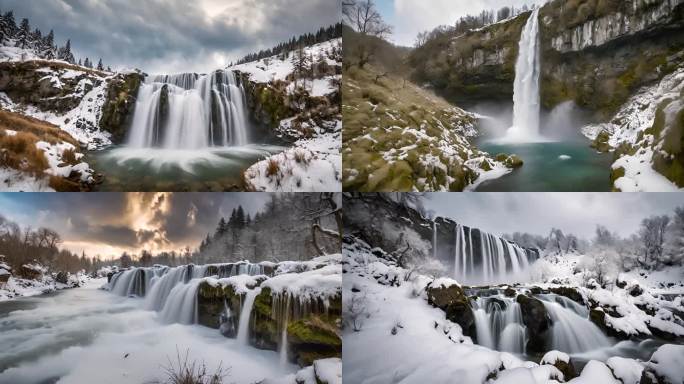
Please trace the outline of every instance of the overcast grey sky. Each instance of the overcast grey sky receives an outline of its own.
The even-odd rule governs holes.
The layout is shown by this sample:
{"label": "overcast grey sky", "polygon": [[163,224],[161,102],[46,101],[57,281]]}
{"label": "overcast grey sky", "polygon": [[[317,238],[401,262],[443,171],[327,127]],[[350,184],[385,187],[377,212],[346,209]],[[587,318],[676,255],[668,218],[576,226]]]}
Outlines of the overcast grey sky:
{"label": "overcast grey sky", "polygon": [[627,236],[637,231],[641,220],[645,217],[656,214],[671,214],[676,206],[684,206],[684,193],[490,193],[430,193],[426,202],[426,208],[434,211],[439,216],[449,217],[464,225],[477,227],[495,234],[512,233],[516,231],[547,235],[552,227],[587,238],[592,237],[597,224],[601,224],[623,236]]}
{"label": "overcast grey sky", "polygon": [[219,68],[251,52],[270,47],[295,35],[316,31],[320,27],[340,22],[342,5],[339,0],[1,0],[0,7],[1,12],[13,10],[18,23],[21,18],[29,18],[32,28],[37,27],[46,33],[53,28],[57,42],[61,45],[70,37],[76,58],[88,56],[95,63],[101,56],[105,64],[117,68],[139,68],[151,73],[206,72]]}
{"label": "overcast grey sky", "polygon": [[497,10],[505,6],[523,7],[523,5],[542,4],[549,0],[376,0],[379,9],[387,23],[391,24],[394,28],[394,32],[390,40],[396,44],[404,46],[412,46],[418,33],[427,30],[431,30],[440,25],[452,25],[462,16],[479,14],[482,10]]}
{"label": "overcast grey sky", "polygon": [[34,193],[0,193],[0,214],[10,221],[16,222],[23,228],[28,226],[32,228],[47,227],[56,230],[63,238],[65,247],[75,252],[85,251],[90,257],[98,254],[103,257],[118,256],[124,251],[136,253],[143,249],[154,251],[169,250],[179,250],[185,247],[195,248],[207,233],[214,231],[220,217],[229,217],[233,209],[240,205],[252,215],[260,210],[270,197],[263,193],[60,193],[56,194]]}

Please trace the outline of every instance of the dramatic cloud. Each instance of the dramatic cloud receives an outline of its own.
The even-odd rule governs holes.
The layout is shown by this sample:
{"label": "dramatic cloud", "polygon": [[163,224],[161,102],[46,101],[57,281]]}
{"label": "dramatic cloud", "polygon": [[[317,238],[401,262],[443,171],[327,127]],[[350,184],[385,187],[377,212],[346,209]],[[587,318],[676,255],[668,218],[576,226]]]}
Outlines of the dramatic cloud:
{"label": "dramatic cloud", "polygon": [[48,1],[30,0],[2,0],[1,11],[13,10],[17,18],[29,18],[31,25],[45,32],[54,29],[57,40],[61,45],[69,37],[72,41],[72,47],[76,57],[87,57],[96,62],[99,57],[114,68],[140,68],[150,73],[205,72],[224,66],[248,53],[272,46],[293,36],[314,31],[320,27],[336,23],[340,20],[341,10],[340,0],[146,0],[142,1],[120,0],[52,0]]}
{"label": "dramatic cloud", "polygon": [[542,4],[549,0],[432,0],[428,1],[422,0],[378,0],[379,7],[387,21],[393,25],[394,33],[391,40],[396,44],[406,46],[412,46],[418,33],[427,30],[431,30],[440,25],[452,25],[462,16],[479,14],[482,10],[497,10],[505,6],[523,7],[523,5]]}
{"label": "dramatic cloud", "polygon": [[6,193],[0,195],[0,210],[7,219],[17,222],[23,227],[49,227],[59,232],[64,240],[64,246],[76,252],[86,251],[89,255],[117,256],[124,251],[136,253],[145,248],[154,252],[165,250],[179,250],[187,246],[194,249],[206,235],[215,230],[219,218],[228,216],[240,204],[248,213],[253,214],[260,210],[269,198],[267,194],[253,193],[109,193],[87,194],[18,194]]}
{"label": "dramatic cloud", "polygon": [[431,193],[425,207],[441,216],[450,217],[462,224],[477,227],[496,234],[524,232],[547,235],[552,227],[587,238],[592,238],[597,224],[603,225],[623,236],[627,236],[636,232],[642,219],[651,215],[672,214],[676,206],[684,206],[684,193],[626,193],[622,194],[606,193],[481,193],[473,194],[451,193]]}

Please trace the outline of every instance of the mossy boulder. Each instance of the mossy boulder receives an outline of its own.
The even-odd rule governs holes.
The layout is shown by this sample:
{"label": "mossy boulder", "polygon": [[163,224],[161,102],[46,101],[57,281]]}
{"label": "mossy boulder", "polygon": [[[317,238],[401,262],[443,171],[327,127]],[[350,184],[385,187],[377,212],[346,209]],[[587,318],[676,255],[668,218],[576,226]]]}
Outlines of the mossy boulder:
{"label": "mossy boulder", "polygon": [[338,326],[339,318],[324,316],[314,315],[304,319],[289,323],[287,327],[287,333],[289,353],[290,358],[301,366],[307,366],[312,364],[314,360],[332,357],[341,357],[342,347],[342,340]]}
{"label": "mossy boulder", "polygon": [[251,344],[258,348],[263,349],[277,350],[278,347],[280,331],[277,326],[276,321],[272,315],[272,311],[273,301],[271,289],[264,287],[255,299],[253,309],[253,326],[251,334]]}
{"label": "mossy boulder", "polygon": [[[224,336],[231,337],[236,337],[236,333],[238,325],[237,321],[241,308],[241,302],[244,301],[244,295],[237,294],[232,286],[212,285],[205,281],[199,284],[197,299],[197,305],[198,323],[205,326],[216,329],[221,329]],[[229,319],[225,317],[226,311],[226,304],[234,316]],[[228,323],[233,323],[228,326],[223,324]]]}
{"label": "mossy boulder", "polygon": [[530,335],[525,349],[530,352],[545,352],[547,349],[549,333],[552,323],[551,319],[543,303],[539,299],[524,295],[518,295],[516,301],[520,304],[523,322],[527,328],[527,334]]}
{"label": "mossy boulder", "polygon": [[504,163],[508,168],[512,168],[512,169],[521,167],[524,163],[522,159],[516,155],[514,154],[507,157]]}
{"label": "mossy boulder", "polygon": [[600,152],[607,152],[611,150],[611,146],[609,145],[610,135],[608,131],[602,130],[595,138],[593,142],[589,145],[593,148]]}
{"label": "mossy boulder", "polygon": [[140,86],[144,79],[142,74],[133,71],[133,73],[121,74],[109,80],[105,102],[102,109],[102,115],[100,119],[100,128],[111,133],[112,137],[115,142],[122,142],[132,121],[138,91]]}
{"label": "mossy boulder", "polygon": [[444,311],[447,319],[460,325],[464,334],[472,337],[476,337],[475,320],[469,300],[464,291],[460,286],[454,284],[448,287],[440,286],[434,287],[428,286],[426,289],[427,299],[429,304]]}

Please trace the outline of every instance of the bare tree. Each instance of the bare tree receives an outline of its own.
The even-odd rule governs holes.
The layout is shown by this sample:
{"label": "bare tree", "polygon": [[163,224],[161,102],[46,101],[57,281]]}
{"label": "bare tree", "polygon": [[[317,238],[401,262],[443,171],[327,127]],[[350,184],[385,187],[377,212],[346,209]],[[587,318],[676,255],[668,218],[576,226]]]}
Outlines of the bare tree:
{"label": "bare tree", "polygon": [[345,21],[358,32],[362,34],[379,37],[383,38],[391,33],[392,27],[385,23],[377,9],[374,0],[364,0],[360,1],[350,0],[345,0],[343,3],[343,16]]}
{"label": "bare tree", "polygon": [[665,235],[670,219],[666,214],[661,216],[653,216],[643,219],[641,225],[640,235],[644,248],[644,259],[643,264],[653,264],[653,266],[657,268],[662,260],[665,239]]}

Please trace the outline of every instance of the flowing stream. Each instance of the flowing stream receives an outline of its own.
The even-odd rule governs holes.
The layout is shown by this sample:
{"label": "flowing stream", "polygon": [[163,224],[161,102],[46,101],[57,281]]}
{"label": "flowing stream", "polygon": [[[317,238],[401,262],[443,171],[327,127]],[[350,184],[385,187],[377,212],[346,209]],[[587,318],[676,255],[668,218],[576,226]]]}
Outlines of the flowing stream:
{"label": "flowing stream", "polygon": [[170,324],[160,317],[160,313],[146,309],[146,303],[143,299],[121,296],[99,289],[107,280],[90,280],[84,287],[61,291],[57,293],[25,298],[0,303],[0,382],[18,384],[54,383],[67,384],[110,382],[135,384],[162,381],[166,378],[164,368],[177,361],[177,354],[182,358],[188,353],[190,362],[196,359],[205,363],[209,372],[214,372],[219,365],[230,369],[229,382],[258,382],[266,378],[280,378],[297,370],[297,366],[289,364],[281,365],[278,353],[241,345],[237,340],[224,337],[217,330],[195,325]]}

